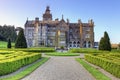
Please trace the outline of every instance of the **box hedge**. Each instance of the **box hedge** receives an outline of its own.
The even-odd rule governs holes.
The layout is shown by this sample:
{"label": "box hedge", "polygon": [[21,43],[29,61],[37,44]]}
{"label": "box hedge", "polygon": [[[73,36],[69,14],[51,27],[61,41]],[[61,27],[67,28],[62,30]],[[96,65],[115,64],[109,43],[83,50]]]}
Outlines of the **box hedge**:
{"label": "box hedge", "polygon": [[34,62],[35,61],[41,58],[41,54],[39,53],[30,53],[30,54],[26,52],[23,52],[19,51],[21,52],[16,52],[16,56],[15,53],[12,54],[6,57],[0,61],[0,76],[3,75],[8,74],[15,71],[24,66]]}
{"label": "box hedge", "polygon": [[[91,54],[87,54],[85,55],[85,58],[89,62],[95,64],[95,65],[99,66],[105,70],[107,71],[114,75],[115,76],[120,78],[120,63],[119,63],[119,60],[117,61],[116,60],[109,60],[109,59],[107,59],[108,58],[108,56],[106,58],[105,57],[104,58],[99,56],[95,56]],[[105,56],[105,55],[104,56]],[[112,55],[111,55],[112,56]],[[110,57],[110,56],[109,57]],[[120,58],[119,59],[120,59]]]}

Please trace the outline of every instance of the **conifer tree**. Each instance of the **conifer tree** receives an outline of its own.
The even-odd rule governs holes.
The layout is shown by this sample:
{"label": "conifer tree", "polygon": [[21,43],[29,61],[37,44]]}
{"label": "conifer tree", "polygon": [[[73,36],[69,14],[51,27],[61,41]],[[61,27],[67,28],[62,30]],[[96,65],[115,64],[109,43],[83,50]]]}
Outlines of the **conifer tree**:
{"label": "conifer tree", "polygon": [[25,40],[25,38],[23,29],[21,29],[17,37],[15,44],[15,48],[27,48],[26,38]]}
{"label": "conifer tree", "polygon": [[120,49],[120,42],[118,45],[118,49]]}
{"label": "conifer tree", "polygon": [[99,44],[99,50],[104,50],[104,38],[102,37]]}
{"label": "conifer tree", "polygon": [[7,48],[11,48],[11,41],[9,37],[8,41]]}
{"label": "conifer tree", "polygon": [[99,46],[99,50],[104,50],[111,51],[111,46],[110,39],[107,32],[105,30],[104,35],[105,36],[101,38]]}

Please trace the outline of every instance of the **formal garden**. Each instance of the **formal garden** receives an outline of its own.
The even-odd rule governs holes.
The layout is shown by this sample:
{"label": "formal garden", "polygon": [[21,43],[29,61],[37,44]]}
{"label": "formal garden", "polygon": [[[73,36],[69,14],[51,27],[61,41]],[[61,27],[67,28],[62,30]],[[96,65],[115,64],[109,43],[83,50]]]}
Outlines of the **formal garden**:
{"label": "formal garden", "polygon": [[[94,76],[96,80],[111,80],[110,78],[95,68],[89,64],[88,63],[88,62],[100,67],[101,68],[105,70],[113,75],[118,78],[120,78],[120,50],[115,49],[111,49],[111,47],[103,47],[108,44],[110,43],[104,44],[103,44],[102,40],[107,40],[103,38],[102,38],[100,42],[101,44],[99,48],[99,51],[98,49],[88,48],[72,48],[70,49],[66,52],[57,52],[54,47],[40,47],[26,48],[25,44],[21,49],[21,44],[20,42],[17,44],[9,42],[11,41],[5,42],[2,41],[0,44],[0,80],[17,80],[21,79],[27,75],[28,75],[36,69],[41,65],[43,64],[50,59],[51,56],[62,56],[60,57],[67,56],[69,57],[74,56],[72,57],[76,56],[77,57],[76,60],[77,61],[82,65],[84,66],[86,70],[87,70]],[[25,69],[14,75],[6,77],[1,77],[7,75],[8,75],[15,72],[25,66],[29,66],[25,68]],[[84,54],[84,57],[80,58],[81,54]],[[44,54],[46,56],[41,56]],[[23,43],[24,44],[26,43]],[[108,50],[105,50],[106,49]]]}

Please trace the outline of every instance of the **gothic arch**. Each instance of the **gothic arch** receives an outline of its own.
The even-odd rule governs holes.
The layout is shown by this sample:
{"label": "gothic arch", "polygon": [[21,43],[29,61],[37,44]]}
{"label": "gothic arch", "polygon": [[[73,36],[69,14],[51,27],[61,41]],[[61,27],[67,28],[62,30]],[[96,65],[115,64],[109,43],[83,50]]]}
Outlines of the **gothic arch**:
{"label": "gothic arch", "polygon": [[86,48],[86,42],[85,40],[83,44],[84,48]]}
{"label": "gothic arch", "polygon": [[91,42],[89,40],[88,45],[89,49],[91,46]]}
{"label": "gothic arch", "polygon": [[73,45],[73,47],[76,47],[76,42],[74,40]]}
{"label": "gothic arch", "polygon": [[80,41],[77,41],[77,47],[80,47]]}

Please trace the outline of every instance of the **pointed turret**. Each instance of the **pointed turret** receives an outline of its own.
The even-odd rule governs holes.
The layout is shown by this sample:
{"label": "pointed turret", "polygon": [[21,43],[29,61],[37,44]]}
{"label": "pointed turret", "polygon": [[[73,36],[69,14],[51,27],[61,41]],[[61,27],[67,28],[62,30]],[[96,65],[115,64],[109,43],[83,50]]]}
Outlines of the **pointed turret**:
{"label": "pointed turret", "polygon": [[52,14],[50,12],[49,6],[47,6],[46,9],[45,13],[43,15],[43,21],[48,21],[52,20]]}
{"label": "pointed turret", "polygon": [[64,15],[62,15],[62,17],[61,22],[65,22],[64,17]]}
{"label": "pointed turret", "polygon": [[46,8],[46,12],[44,12],[50,14],[50,10],[48,5]]}

